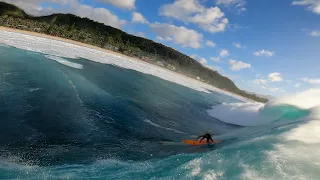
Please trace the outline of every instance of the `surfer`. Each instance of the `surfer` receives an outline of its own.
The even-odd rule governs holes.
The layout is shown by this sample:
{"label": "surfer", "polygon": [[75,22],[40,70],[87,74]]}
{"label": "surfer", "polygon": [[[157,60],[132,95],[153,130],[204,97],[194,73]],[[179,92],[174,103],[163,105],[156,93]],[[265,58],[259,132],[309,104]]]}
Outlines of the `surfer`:
{"label": "surfer", "polygon": [[214,142],[210,134],[208,133],[205,134],[198,137],[197,136],[197,141],[200,137],[201,138],[200,141],[200,143],[203,139],[207,139],[207,143],[211,142],[212,144]]}

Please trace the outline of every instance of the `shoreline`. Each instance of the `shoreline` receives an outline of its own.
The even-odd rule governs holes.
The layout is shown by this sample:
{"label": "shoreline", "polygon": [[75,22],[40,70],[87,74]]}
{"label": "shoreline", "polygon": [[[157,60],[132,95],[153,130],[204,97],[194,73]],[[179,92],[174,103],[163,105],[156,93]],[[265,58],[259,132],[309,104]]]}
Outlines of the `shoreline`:
{"label": "shoreline", "polygon": [[[63,38],[44,34],[35,32],[11,28],[0,26],[0,31],[5,31],[10,32],[27,35],[37,37],[48,39],[80,46],[91,49],[103,52],[109,54],[117,56],[123,58],[123,61],[127,61],[126,59],[137,61],[141,63],[145,63],[152,67],[156,68],[173,73],[184,78],[194,81],[195,81],[203,86],[201,87],[205,89],[208,91],[212,90],[213,91],[227,95],[231,96],[237,99],[247,102],[257,102],[255,101],[231,92],[220,89],[211,85],[198,80],[185,75],[168,69],[163,67],[161,67],[133,57],[127,56],[123,54],[113,51],[105,49],[91,45],[68,39]],[[130,63],[129,60],[128,63]]]}

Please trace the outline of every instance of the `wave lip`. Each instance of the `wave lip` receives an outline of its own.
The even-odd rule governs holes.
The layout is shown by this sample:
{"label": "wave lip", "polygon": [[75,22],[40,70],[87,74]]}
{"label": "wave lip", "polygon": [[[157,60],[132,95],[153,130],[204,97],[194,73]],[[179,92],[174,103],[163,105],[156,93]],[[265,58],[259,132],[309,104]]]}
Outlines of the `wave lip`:
{"label": "wave lip", "polygon": [[277,119],[281,117],[281,114],[278,112],[274,114],[260,113],[264,110],[265,106],[265,105],[261,103],[224,103],[224,104],[217,106],[213,107],[213,109],[207,110],[207,111],[209,115],[214,117],[219,120],[227,123],[232,124],[243,126],[254,126],[259,125],[266,124]]}
{"label": "wave lip", "polygon": [[74,68],[79,69],[83,69],[83,65],[81,64],[75,63],[68,61],[63,58],[57,56],[49,55],[44,56],[49,59],[53,60],[61,64]]}
{"label": "wave lip", "polygon": [[[260,125],[267,124],[280,120],[295,120],[301,118],[307,119],[308,117],[313,116],[319,112],[318,108],[316,108],[320,103],[320,89],[311,89],[306,91],[293,95],[282,97],[274,100],[266,104],[260,103],[249,103],[251,102],[243,103],[225,103],[221,105],[215,106],[211,109],[206,111],[209,115],[219,120],[227,123],[232,124],[243,126],[256,126]],[[320,117],[320,116],[317,116],[316,119]]]}

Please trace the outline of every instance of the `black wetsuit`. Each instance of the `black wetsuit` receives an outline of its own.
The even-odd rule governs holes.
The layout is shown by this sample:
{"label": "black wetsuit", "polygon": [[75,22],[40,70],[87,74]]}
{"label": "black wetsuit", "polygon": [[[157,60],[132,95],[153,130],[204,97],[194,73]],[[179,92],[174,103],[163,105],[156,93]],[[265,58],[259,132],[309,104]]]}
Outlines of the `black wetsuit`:
{"label": "black wetsuit", "polygon": [[206,135],[202,135],[197,138],[197,139],[201,138],[200,141],[204,140],[202,139],[207,139],[208,144],[210,141],[213,142],[213,140],[210,134],[208,133],[204,134]]}

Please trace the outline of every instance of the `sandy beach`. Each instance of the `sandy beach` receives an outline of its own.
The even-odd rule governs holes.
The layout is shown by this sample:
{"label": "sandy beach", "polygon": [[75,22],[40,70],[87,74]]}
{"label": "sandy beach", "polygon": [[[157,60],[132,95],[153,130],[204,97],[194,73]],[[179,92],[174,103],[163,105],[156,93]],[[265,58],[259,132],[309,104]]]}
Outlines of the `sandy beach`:
{"label": "sandy beach", "polygon": [[92,49],[117,56],[122,57],[121,59],[126,60],[132,60],[136,61],[140,63],[147,64],[153,68],[159,69],[159,70],[167,72],[171,74],[175,74],[176,77],[180,77],[184,79],[188,79],[188,81],[193,82],[195,81],[204,88],[208,90],[212,90],[218,92],[235,97],[236,98],[245,101],[254,101],[238,95],[218,88],[205,83],[195,79],[165,68],[149,63],[146,62],[139,59],[127,56],[120,53],[105,49],[91,45],[83,43],[68,39],[58,37],[39,33],[28,31],[10,28],[0,26],[0,31],[12,32],[22,34],[49,39],[63,42]]}

